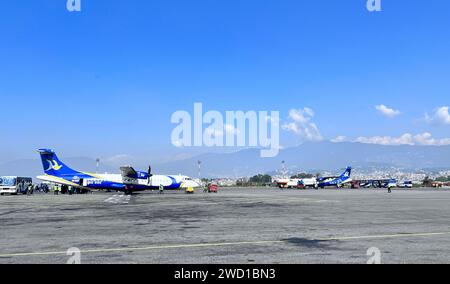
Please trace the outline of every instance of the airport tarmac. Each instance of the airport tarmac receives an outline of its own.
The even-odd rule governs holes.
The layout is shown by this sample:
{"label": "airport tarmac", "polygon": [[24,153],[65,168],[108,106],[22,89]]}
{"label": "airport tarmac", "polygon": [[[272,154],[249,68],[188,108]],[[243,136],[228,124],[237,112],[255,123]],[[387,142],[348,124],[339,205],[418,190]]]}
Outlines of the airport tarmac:
{"label": "airport tarmac", "polygon": [[160,195],[155,192],[147,192],[125,197],[116,193],[96,193],[88,195],[62,195],[0,196],[0,263],[66,263],[70,256],[65,255],[68,249],[73,247],[81,249],[81,263],[141,263],[212,264],[231,263],[254,264],[281,263],[365,263],[371,258],[367,254],[368,249],[374,247],[380,250],[382,263],[450,263],[450,190],[397,190],[390,194],[385,190],[281,190],[269,188],[253,188],[249,189],[223,189],[217,194],[202,193],[199,189],[194,195],[187,195],[181,192],[170,192]]}

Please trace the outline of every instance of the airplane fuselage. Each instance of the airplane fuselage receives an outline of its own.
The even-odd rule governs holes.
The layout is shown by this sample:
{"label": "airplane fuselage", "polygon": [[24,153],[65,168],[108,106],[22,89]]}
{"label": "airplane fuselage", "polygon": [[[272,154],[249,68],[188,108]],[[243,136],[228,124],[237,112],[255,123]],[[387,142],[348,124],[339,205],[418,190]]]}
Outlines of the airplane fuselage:
{"label": "airplane fuselage", "polygon": [[335,178],[337,179],[332,179],[324,180],[319,182],[319,187],[323,188],[326,187],[340,187],[351,182],[353,180],[349,178],[344,180],[339,178]]}
{"label": "airplane fuselage", "polygon": [[159,189],[161,185],[165,189],[174,190],[190,186],[195,187],[198,186],[186,176],[173,175],[175,176],[158,175],[154,175],[149,178],[134,178],[124,177],[119,174],[96,174],[84,173],[77,175],[62,175],[57,177],[50,175],[39,176],[38,178],[47,182],[60,183],[76,187],[80,187],[99,190],[115,190],[124,191],[129,190],[136,191],[154,189]]}

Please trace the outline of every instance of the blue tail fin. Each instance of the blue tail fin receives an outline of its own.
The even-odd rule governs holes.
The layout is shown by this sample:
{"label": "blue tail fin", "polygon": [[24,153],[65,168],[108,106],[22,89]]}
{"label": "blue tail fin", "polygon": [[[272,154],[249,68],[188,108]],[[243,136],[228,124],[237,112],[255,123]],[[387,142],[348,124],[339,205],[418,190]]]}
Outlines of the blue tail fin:
{"label": "blue tail fin", "polygon": [[79,172],[74,170],[65,165],[64,163],[60,161],[54,151],[49,149],[39,149],[38,151],[40,154],[45,174],[46,174],[58,177],[63,176],[74,175],[78,175],[81,173]]}
{"label": "blue tail fin", "polygon": [[350,178],[351,176],[352,167],[347,167],[346,171],[341,175],[341,178]]}

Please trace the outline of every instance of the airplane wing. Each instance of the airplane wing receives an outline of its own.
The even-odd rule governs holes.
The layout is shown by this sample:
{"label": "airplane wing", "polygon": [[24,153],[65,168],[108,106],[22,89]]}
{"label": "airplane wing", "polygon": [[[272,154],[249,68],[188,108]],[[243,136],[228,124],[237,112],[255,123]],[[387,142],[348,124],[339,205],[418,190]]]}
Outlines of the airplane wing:
{"label": "airplane wing", "polygon": [[66,185],[74,187],[80,187],[80,185],[57,177],[48,175],[43,175],[45,176],[37,176],[37,179],[44,181],[53,183],[58,184]]}
{"label": "airplane wing", "polygon": [[125,167],[121,167],[120,169],[123,177],[135,178],[137,176],[137,172],[135,171],[133,167],[129,166]]}
{"label": "airplane wing", "polygon": [[323,177],[316,179],[320,182],[325,183],[323,182],[328,182],[333,181],[337,179],[336,177]]}
{"label": "airplane wing", "polygon": [[335,176],[331,176],[329,177],[318,177],[321,179],[325,179],[323,180],[328,179],[335,179],[340,177]]}

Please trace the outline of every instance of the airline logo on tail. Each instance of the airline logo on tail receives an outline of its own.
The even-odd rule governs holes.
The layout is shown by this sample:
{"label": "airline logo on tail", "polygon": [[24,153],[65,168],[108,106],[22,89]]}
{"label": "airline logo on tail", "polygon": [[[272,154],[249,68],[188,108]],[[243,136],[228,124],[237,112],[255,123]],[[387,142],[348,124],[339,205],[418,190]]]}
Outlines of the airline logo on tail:
{"label": "airline logo on tail", "polygon": [[351,174],[351,168],[349,167],[343,175],[344,178],[349,178]]}
{"label": "airline logo on tail", "polygon": [[53,169],[53,170],[58,171],[62,168],[62,165],[59,165],[57,161],[53,160],[45,160],[47,161],[49,165],[47,169],[45,170],[48,171],[49,171]]}

